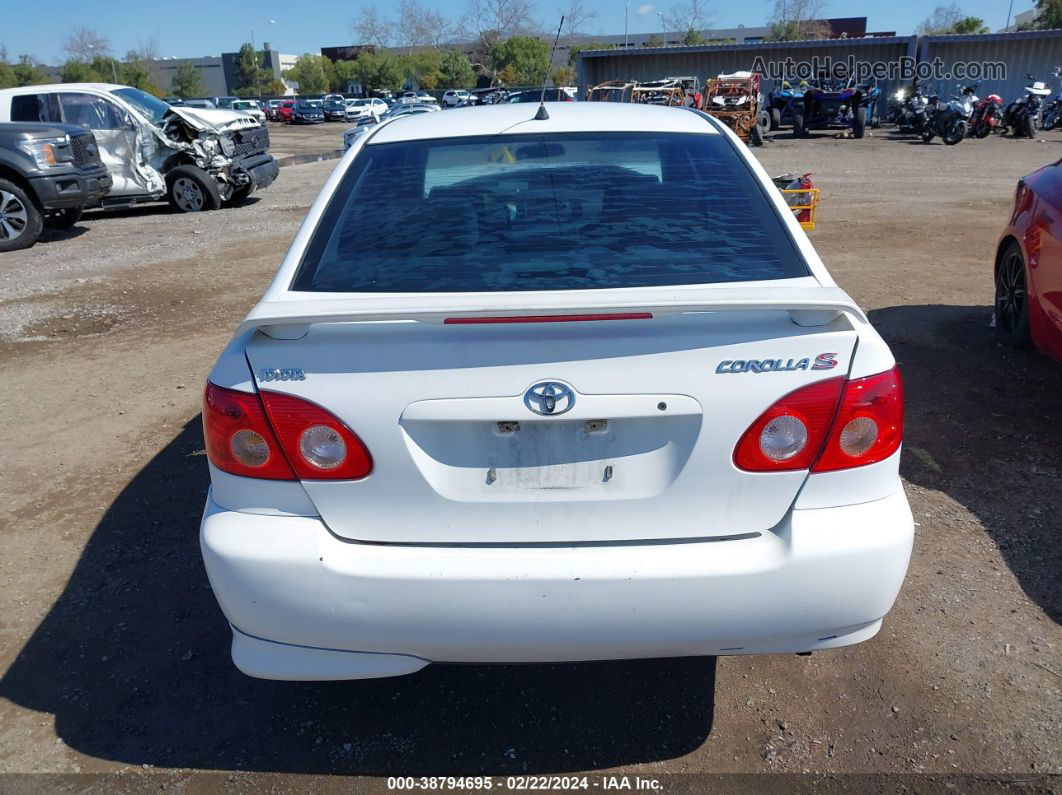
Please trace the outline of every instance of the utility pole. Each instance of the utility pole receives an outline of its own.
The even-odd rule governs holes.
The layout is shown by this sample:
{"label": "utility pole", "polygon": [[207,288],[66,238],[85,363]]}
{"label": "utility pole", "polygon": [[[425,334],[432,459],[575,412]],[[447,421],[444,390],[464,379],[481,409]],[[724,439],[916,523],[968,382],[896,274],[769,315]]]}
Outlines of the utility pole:
{"label": "utility pole", "polygon": [[625,6],[624,27],[624,48],[626,49],[628,46],[628,20],[629,4],[629,0],[626,0]]}

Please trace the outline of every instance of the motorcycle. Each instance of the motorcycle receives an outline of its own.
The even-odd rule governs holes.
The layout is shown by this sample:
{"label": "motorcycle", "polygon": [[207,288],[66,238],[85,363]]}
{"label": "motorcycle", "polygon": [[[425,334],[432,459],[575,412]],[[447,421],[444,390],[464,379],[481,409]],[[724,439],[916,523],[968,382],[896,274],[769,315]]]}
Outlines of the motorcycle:
{"label": "motorcycle", "polygon": [[[1057,127],[1062,127],[1062,91],[1056,97],[1045,106],[1041,114],[1041,129],[1046,130],[1051,130]],[[1054,77],[1062,83],[1062,67],[1056,67],[1053,71]]]}
{"label": "motorcycle", "polygon": [[962,141],[966,135],[970,118],[973,114],[974,108],[972,89],[968,94],[964,88],[961,94],[945,103],[936,96],[930,97],[927,124],[921,135],[923,143],[930,143],[938,134],[946,145],[955,145]]}
{"label": "motorcycle", "polygon": [[898,130],[901,134],[909,134],[920,135],[927,129],[929,117],[929,98],[918,89],[909,95],[902,90],[897,92],[895,98],[900,104],[896,111],[896,123]]}
{"label": "motorcycle", "polygon": [[1001,123],[1003,104],[1002,98],[995,94],[990,94],[984,99],[975,102],[973,115],[970,121],[970,131],[976,138],[983,139],[992,133]]}
{"label": "motorcycle", "polygon": [[1025,89],[1025,96],[1010,103],[1004,111],[1001,128],[1004,132],[1009,129],[1015,137],[1021,137],[1034,138],[1045,97],[1050,96],[1051,90],[1041,81],[1037,81],[1033,75],[1027,73],[1026,77],[1030,80],[1030,84]]}

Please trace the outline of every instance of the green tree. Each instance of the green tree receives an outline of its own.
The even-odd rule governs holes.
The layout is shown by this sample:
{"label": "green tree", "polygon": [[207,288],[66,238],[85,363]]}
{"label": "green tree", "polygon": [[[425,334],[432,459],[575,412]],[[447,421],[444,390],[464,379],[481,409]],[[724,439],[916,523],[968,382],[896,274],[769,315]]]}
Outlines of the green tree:
{"label": "green tree", "polygon": [[36,65],[32,57],[28,55],[20,55],[17,62],[12,68],[15,78],[17,86],[22,86],[42,84],[50,82],[48,75]]}
{"label": "green tree", "polygon": [[1044,30],[1062,28],[1062,0],[1037,0],[1036,5],[1039,14],[1034,24],[1036,28]]}
{"label": "green tree", "polygon": [[396,91],[400,89],[405,78],[404,70],[397,57],[387,53],[376,53],[362,52],[353,63],[350,75],[351,80],[360,84],[363,90],[367,92],[382,90]]}
{"label": "green tree", "polygon": [[664,44],[663,40],[659,38],[655,33],[645,42],[645,47],[662,47]]}
{"label": "green tree", "polygon": [[192,63],[181,63],[177,68],[170,88],[174,95],[182,99],[202,96],[206,91],[199,71]]}
{"label": "green tree", "polygon": [[689,28],[683,38],[683,44],[687,46],[694,46],[706,44],[708,40],[701,32],[693,28]]}
{"label": "green tree", "polygon": [[285,96],[287,92],[287,85],[281,80],[274,78],[263,86],[263,91],[265,96],[280,97]]}
{"label": "green tree", "polygon": [[234,93],[238,96],[252,96],[260,93],[262,85],[273,79],[273,73],[269,70],[261,67],[261,53],[256,52],[251,44],[244,42],[237,54],[234,65],[236,88]]}
{"label": "green tree", "polygon": [[505,86],[510,87],[520,85],[519,75],[515,68],[511,65],[507,65],[497,73],[498,82]]}
{"label": "green tree", "polygon": [[983,19],[971,16],[958,21],[953,27],[952,32],[958,34],[982,34],[990,32],[990,28],[985,24]]}
{"label": "green tree", "polygon": [[456,49],[450,49],[441,57],[439,68],[442,86],[448,88],[470,88],[475,84],[476,75],[467,57],[460,51]]}
{"label": "green tree", "polygon": [[577,77],[575,69],[569,66],[563,66],[554,71],[552,78],[554,85],[559,86],[570,86],[575,85]]}
{"label": "green tree", "polygon": [[500,73],[506,73],[510,77],[515,76],[515,80],[505,80],[507,85],[531,85],[540,84],[545,78],[549,65],[549,45],[540,38],[527,36],[514,36],[499,43],[492,49],[491,58],[494,68]]}
{"label": "green tree", "polygon": [[298,83],[298,93],[303,94],[318,94],[324,92],[328,86],[328,76],[321,61],[326,60],[322,56],[306,53],[298,58],[294,66],[284,72],[284,77]]}
{"label": "green tree", "polygon": [[93,69],[91,65],[77,60],[69,59],[63,65],[60,76],[60,82],[66,83],[83,82],[103,82],[103,77]]}
{"label": "green tree", "polygon": [[17,82],[14,70],[12,66],[3,59],[0,63],[0,89],[6,88],[17,87]]}

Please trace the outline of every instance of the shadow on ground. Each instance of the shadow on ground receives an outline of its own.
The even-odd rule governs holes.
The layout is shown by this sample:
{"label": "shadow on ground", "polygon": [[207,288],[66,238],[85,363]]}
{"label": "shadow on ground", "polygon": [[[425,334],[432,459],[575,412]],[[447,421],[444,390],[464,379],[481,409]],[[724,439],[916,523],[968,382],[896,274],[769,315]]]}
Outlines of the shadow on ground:
{"label": "shadow on ground", "polygon": [[586,770],[667,759],[688,753],[707,741],[713,722],[715,660],[710,658],[548,666],[432,666],[414,675],[397,679],[339,683],[276,683],[250,679],[236,671],[228,657],[229,632],[206,581],[198,546],[198,520],[208,482],[199,418],[194,420],[126,486],[94,531],[63,594],[29,640],[0,685],[0,695],[24,707],[55,715],[56,733],[69,747],[90,756],[137,765],[286,772],[348,772],[378,775],[462,774]]}
{"label": "shadow on ground", "polygon": [[1062,499],[1062,367],[1034,351],[1013,351],[1001,345],[990,326],[991,306],[892,306],[868,314],[899,360],[905,384],[906,422],[902,475],[912,483],[946,493],[979,518],[1027,595],[1055,621],[1062,623],[1062,542],[1059,519]]}

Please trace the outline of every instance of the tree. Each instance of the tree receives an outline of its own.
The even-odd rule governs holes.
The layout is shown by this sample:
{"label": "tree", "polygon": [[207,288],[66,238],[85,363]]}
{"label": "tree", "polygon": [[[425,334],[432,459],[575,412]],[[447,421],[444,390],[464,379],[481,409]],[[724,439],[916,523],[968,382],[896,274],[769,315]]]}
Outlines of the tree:
{"label": "tree", "polygon": [[35,61],[32,56],[24,54],[19,56],[18,60],[12,67],[17,86],[22,86],[42,84],[52,82],[48,75],[42,69],[37,66]]}
{"label": "tree", "polygon": [[470,88],[475,84],[476,76],[468,59],[460,50],[452,49],[444,53],[440,61],[439,70],[442,78],[441,82],[444,87],[451,88]]}
{"label": "tree", "polygon": [[284,77],[298,83],[298,90],[300,94],[316,94],[324,92],[328,85],[327,80],[327,75],[321,61],[326,59],[322,56],[306,53],[298,58],[294,66],[284,72]]}
{"label": "tree", "polygon": [[537,32],[538,27],[534,21],[532,0],[469,0],[463,19],[461,30],[462,35],[475,39],[474,58],[490,70],[493,74],[497,74],[505,66],[494,63],[492,59],[496,47],[504,40],[513,36],[521,36]]}
{"label": "tree", "polygon": [[664,41],[657,36],[656,34],[652,34],[649,39],[645,43],[645,47],[660,47],[664,46]]}
{"label": "tree", "polygon": [[85,26],[78,26],[69,33],[63,40],[63,49],[69,58],[86,63],[91,61],[97,56],[106,56],[111,54],[111,46],[108,38],[91,27]]}
{"label": "tree", "polygon": [[351,79],[360,84],[363,90],[367,92],[383,90],[396,91],[401,88],[405,75],[401,65],[396,57],[388,53],[361,53],[352,64]]}
{"label": "tree", "polygon": [[279,97],[287,95],[287,85],[281,80],[274,78],[263,86],[265,96]]}
{"label": "tree", "polygon": [[833,33],[827,22],[820,18],[825,4],[823,0],[776,0],[766,41],[792,41],[829,38]]}
{"label": "tree", "polygon": [[369,5],[362,8],[360,16],[351,21],[351,31],[357,39],[359,44],[367,44],[381,49],[390,45],[393,40],[391,22],[383,17],[374,5]]}
{"label": "tree", "polygon": [[715,15],[706,0],[686,0],[686,2],[673,6],[669,12],[662,15],[666,30],[671,32],[686,31],[699,33],[709,28],[711,22]]}
{"label": "tree", "polygon": [[935,8],[932,14],[928,17],[916,28],[916,32],[921,35],[985,33],[989,30],[982,19],[966,15],[955,2],[947,6],[940,5]]}
{"label": "tree", "polygon": [[410,55],[416,47],[427,46],[438,49],[451,35],[452,25],[444,16],[431,10],[416,0],[400,0],[397,15],[397,37]]}
{"label": "tree", "polygon": [[702,45],[708,43],[708,38],[701,32],[692,28],[688,29],[683,38],[683,44],[687,46],[693,46]]}
{"label": "tree", "polygon": [[199,71],[192,63],[183,63],[177,66],[176,72],[172,81],[171,90],[173,94],[182,99],[202,96],[206,92]]}
{"label": "tree", "polygon": [[261,67],[261,56],[253,47],[251,43],[243,43],[235,59],[235,77],[236,85],[235,94],[239,96],[248,96],[260,94],[262,84],[273,79],[273,73],[269,70]]}
{"label": "tree", "polygon": [[17,82],[13,67],[7,61],[7,54],[5,50],[0,50],[0,89],[6,88],[17,87]]}
{"label": "tree", "polygon": [[511,65],[507,65],[498,72],[497,79],[501,84],[508,87],[517,86],[521,84],[520,78],[515,68]]}
{"label": "tree", "polygon": [[91,65],[71,58],[63,64],[60,75],[60,82],[66,83],[85,82],[104,82],[103,76],[96,72]]}
{"label": "tree", "polygon": [[500,73],[511,67],[509,78],[503,81],[510,85],[533,85],[540,84],[546,76],[549,68],[549,45],[540,38],[528,36],[514,36],[497,44],[490,53],[494,68]]}
{"label": "tree", "polygon": [[552,80],[555,86],[568,86],[575,85],[577,77],[575,69],[569,66],[558,67],[553,73]]}
{"label": "tree", "polygon": [[570,0],[564,8],[558,9],[558,13],[564,15],[564,23],[562,33],[562,38],[571,41],[573,37],[586,33],[586,28],[597,16],[596,11],[587,8],[581,0]]}
{"label": "tree", "polygon": [[1035,28],[1043,30],[1062,28],[1062,0],[1037,0],[1036,7],[1039,13],[1034,23]]}

